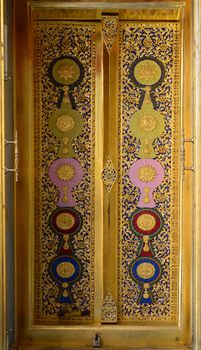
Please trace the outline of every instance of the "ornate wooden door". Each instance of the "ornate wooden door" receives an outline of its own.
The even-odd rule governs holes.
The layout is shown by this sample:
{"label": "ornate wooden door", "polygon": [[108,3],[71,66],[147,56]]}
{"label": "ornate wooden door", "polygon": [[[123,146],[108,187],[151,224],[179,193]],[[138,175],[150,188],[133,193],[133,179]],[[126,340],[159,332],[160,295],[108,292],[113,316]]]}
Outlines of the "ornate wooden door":
{"label": "ornate wooden door", "polygon": [[30,2],[16,0],[15,11],[15,122],[19,137],[19,178],[16,188],[16,255],[17,345],[19,349],[89,347],[94,344],[112,348],[185,348],[191,343],[190,318],[191,225],[187,224],[192,210],[191,199],[192,179],[191,156],[192,132],[191,128],[190,95],[186,88],[190,80],[190,72],[184,60],[184,41],[190,46],[188,3],[179,2],[175,5],[159,2],[150,10],[151,4],[123,3],[64,3]]}

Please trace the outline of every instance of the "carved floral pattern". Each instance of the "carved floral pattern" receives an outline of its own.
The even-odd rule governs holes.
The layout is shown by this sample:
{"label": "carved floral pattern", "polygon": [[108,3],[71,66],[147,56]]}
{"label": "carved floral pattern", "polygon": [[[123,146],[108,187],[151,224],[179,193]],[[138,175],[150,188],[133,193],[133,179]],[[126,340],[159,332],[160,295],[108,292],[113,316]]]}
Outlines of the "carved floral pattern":
{"label": "carved floral pattern", "polygon": [[[36,321],[44,322],[48,321],[65,322],[79,319],[82,323],[93,319],[93,294],[94,288],[93,265],[94,230],[93,226],[94,208],[94,117],[95,59],[95,24],[81,24],[50,22],[43,23],[39,21],[35,23],[34,32],[34,55],[35,59],[34,74],[35,152],[36,156],[35,163],[35,274],[35,315]],[[69,234],[70,229],[65,229],[66,224],[72,225],[78,214],[64,208],[55,225],[60,232],[63,226],[63,235],[54,232],[49,224],[50,215],[54,212],[55,206],[59,199],[59,192],[51,181],[48,174],[50,166],[56,159],[60,146],[60,140],[62,140],[62,149],[66,152],[63,159],[69,158],[70,144],[73,150],[73,157],[78,160],[83,170],[83,180],[73,189],[73,198],[76,203],[75,209],[84,220],[81,226],[77,223],[79,231],[73,235],[73,240]],[[57,255],[58,249],[62,249],[65,258],[60,270],[68,271],[66,263],[70,252],[76,252],[77,261],[82,263],[82,273],[79,280],[71,286],[70,292],[74,301],[72,305],[58,303],[58,295],[60,291],[60,287],[52,278],[48,270],[51,262]],[[55,66],[54,78],[62,84],[74,84],[70,86],[58,86],[52,83],[48,74],[50,65],[57,58],[67,56],[62,62],[58,60],[60,65]],[[58,175],[63,178],[69,177],[71,173],[69,167],[58,170]],[[84,67],[84,75],[80,68],[69,57],[77,57]],[[58,103],[62,103],[59,98],[63,98],[64,106],[62,106],[65,113],[57,113]],[[63,289],[63,296],[67,298],[68,288],[64,280]],[[76,123],[80,115],[84,125],[78,129],[80,122]],[[77,87],[74,82],[81,75],[82,79]],[[49,121],[53,114],[52,129],[50,128]],[[68,189],[64,188],[65,195]],[[57,259],[55,264],[60,262]],[[55,134],[51,131],[55,129]]]}
{"label": "carved floral pattern", "polygon": [[[178,262],[177,258],[179,239],[178,235],[179,229],[179,195],[178,191],[179,185],[178,171],[179,167],[180,141],[178,134],[180,125],[179,88],[180,81],[179,74],[180,61],[179,44],[179,24],[173,23],[127,23],[121,24],[120,37],[122,41],[120,49],[121,61],[119,68],[121,87],[119,94],[120,103],[119,118],[119,128],[120,132],[119,145],[120,160],[119,165],[120,179],[119,214],[120,220],[119,243],[119,269],[120,273],[119,282],[119,298],[120,308],[118,312],[119,320],[133,321],[160,320],[175,321],[177,316],[178,300]],[[152,158],[154,155],[144,157],[147,153],[140,154],[140,143],[143,132],[146,139],[149,132],[152,140],[147,146],[153,145],[155,156],[164,170],[164,181],[153,191],[153,198],[157,205],[157,209],[164,221],[162,229],[153,237],[147,235],[144,239],[140,232],[136,234],[130,224],[132,214],[136,211],[140,196],[140,191],[131,182],[128,175],[132,164],[140,158]],[[141,286],[130,278],[128,266],[137,259],[141,253],[147,264],[151,254],[160,263],[162,270],[161,278],[151,286],[148,282],[143,285],[144,290],[143,295]],[[152,84],[160,77],[160,69],[151,71],[148,81],[142,80],[138,85],[134,85],[130,75],[132,63],[144,57],[152,57],[161,61],[165,72],[159,86],[147,87],[141,83],[148,84],[152,78]],[[136,122],[134,133],[130,129],[131,122],[143,104],[144,98],[144,108],[152,103],[152,111],[148,111],[139,117],[141,124]],[[164,123],[160,124],[162,119],[156,119],[153,111],[153,107],[164,118]],[[150,304],[146,302],[150,296],[150,287],[153,298]],[[151,135],[156,129],[157,125],[161,125],[156,134]],[[146,220],[142,224],[150,226],[151,222]],[[138,79],[144,79],[142,74],[138,72]],[[144,298],[144,304],[139,303],[139,298]],[[146,144],[144,143],[144,149],[146,152]]]}

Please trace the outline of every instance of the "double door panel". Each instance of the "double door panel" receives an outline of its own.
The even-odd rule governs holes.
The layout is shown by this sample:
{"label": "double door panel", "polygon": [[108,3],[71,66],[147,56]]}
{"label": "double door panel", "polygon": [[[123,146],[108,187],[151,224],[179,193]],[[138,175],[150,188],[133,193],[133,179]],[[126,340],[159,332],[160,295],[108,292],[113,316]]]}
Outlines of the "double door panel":
{"label": "double door panel", "polygon": [[[191,229],[184,229],[185,198],[190,199],[185,180],[191,185],[191,174],[184,175],[182,168],[182,133],[189,121],[183,117],[181,106],[183,64],[182,9],[178,8],[164,12],[158,9],[154,15],[149,10],[115,9],[88,9],[48,8],[34,4],[28,5],[23,36],[18,23],[16,37],[21,57],[16,50],[16,77],[20,78],[16,85],[16,127],[19,133],[20,160],[19,181],[16,187],[16,245],[17,315],[18,345],[25,348],[37,346],[90,346],[96,333],[100,336],[103,346],[123,347],[125,335],[127,340],[126,347],[160,346],[165,338],[166,346],[176,347],[189,342],[189,301],[188,274],[190,267],[188,248],[184,242],[186,235],[191,236]],[[17,22],[22,15],[16,11]]]}

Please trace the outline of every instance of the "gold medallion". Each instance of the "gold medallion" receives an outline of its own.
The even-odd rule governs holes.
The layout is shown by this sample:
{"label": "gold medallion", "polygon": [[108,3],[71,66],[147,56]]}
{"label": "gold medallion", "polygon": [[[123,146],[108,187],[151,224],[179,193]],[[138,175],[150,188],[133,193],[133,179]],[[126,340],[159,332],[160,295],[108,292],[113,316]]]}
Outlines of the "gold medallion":
{"label": "gold medallion", "polygon": [[69,181],[73,178],[75,174],[74,175],[74,170],[72,166],[65,164],[67,165],[63,165],[59,167],[57,171],[57,175],[59,179],[65,181]]}
{"label": "gold medallion", "polygon": [[137,220],[137,224],[140,229],[144,231],[148,231],[154,228],[156,224],[156,220],[152,215],[148,214],[142,214]]}
{"label": "gold medallion", "polygon": [[135,78],[140,84],[145,85],[151,85],[155,84],[160,80],[161,76],[161,68],[159,64],[153,60],[149,59],[145,59],[139,62],[138,62],[134,68],[134,76]]}
{"label": "gold medallion", "polygon": [[56,125],[59,130],[63,132],[67,132],[73,129],[73,128],[75,124],[74,120],[71,116],[67,115],[62,115],[60,116],[59,116],[57,120]]}
{"label": "gold medallion", "polygon": [[147,279],[149,279],[153,277],[155,273],[155,268],[152,264],[147,262],[144,262],[142,263],[138,266],[136,270],[137,274],[140,278]]}
{"label": "gold medallion", "polygon": [[52,73],[54,79],[61,84],[68,85],[70,85],[74,83],[79,79],[80,75],[80,68],[77,62],[72,58],[60,58],[55,62],[53,66]]}
{"label": "gold medallion", "polygon": [[154,130],[157,126],[157,121],[155,117],[150,115],[144,115],[141,119],[139,125],[139,126],[142,130],[146,132],[150,132]]}
{"label": "gold medallion", "polygon": [[75,268],[73,264],[69,262],[62,262],[57,266],[56,270],[57,274],[63,278],[68,278],[72,276],[75,272]]}
{"label": "gold medallion", "polygon": [[140,180],[140,181],[145,182],[150,182],[154,181],[155,177],[156,177],[157,173],[155,168],[149,165],[145,165],[147,166],[142,166],[138,171],[138,176]]}
{"label": "gold medallion", "polygon": [[61,213],[57,216],[56,220],[56,224],[60,229],[64,230],[68,230],[72,228],[75,223],[75,218],[69,213]]}

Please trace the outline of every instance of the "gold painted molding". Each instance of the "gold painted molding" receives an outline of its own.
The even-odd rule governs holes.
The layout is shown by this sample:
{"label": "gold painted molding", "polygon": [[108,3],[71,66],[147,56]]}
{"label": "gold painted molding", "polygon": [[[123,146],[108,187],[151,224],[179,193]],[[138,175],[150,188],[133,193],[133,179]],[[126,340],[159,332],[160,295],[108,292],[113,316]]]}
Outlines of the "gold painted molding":
{"label": "gold painted molding", "polygon": [[[136,20],[153,20],[161,21],[165,20],[170,21],[177,21],[181,18],[181,13],[183,9],[185,1],[179,0],[176,2],[172,2],[161,0],[153,2],[149,0],[149,4],[147,7],[147,2],[137,1],[128,1],[128,2],[119,0],[115,1],[109,1],[105,0],[101,2],[82,2],[76,1],[68,2],[70,1],[58,2],[57,0],[40,2],[32,0],[34,1],[29,1],[29,5],[32,10],[32,15],[34,19],[55,19],[55,9],[60,9],[59,13],[57,13],[57,19],[64,19],[71,18],[71,16],[79,18],[80,11],[87,9],[91,11],[86,11],[84,15],[84,19],[87,20],[93,19],[95,14],[97,19],[102,19],[102,13],[109,11],[117,11],[119,20],[127,20],[131,19]],[[43,11],[37,11],[38,8]],[[144,10],[147,10],[145,15]],[[130,14],[129,12],[125,10],[129,10]]]}
{"label": "gold painted molding", "polygon": [[[24,346],[26,347],[17,347],[19,348],[14,347],[10,350],[76,350],[92,350],[95,348],[89,347],[82,347],[76,348],[70,347],[72,348],[58,347],[52,348],[50,349],[46,347],[47,348],[43,348],[33,347],[32,348],[28,347]],[[181,347],[173,348],[169,349],[171,348],[156,349],[159,350],[187,350],[192,348],[186,346],[188,346],[186,343],[185,348]],[[104,350],[108,350],[108,348],[102,347],[101,347],[98,349]],[[117,350],[116,346],[115,348],[109,348],[109,350]],[[128,348],[126,346],[125,348],[121,348],[121,350],[128,350]],[[139,350],[139,348],[132,348],[132,350]],[[145,348],[147,349],[141,349],[144,350],[150,350],[150,348]],[[131,350],[130,348],[129,350]]]}

